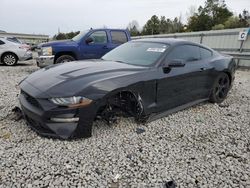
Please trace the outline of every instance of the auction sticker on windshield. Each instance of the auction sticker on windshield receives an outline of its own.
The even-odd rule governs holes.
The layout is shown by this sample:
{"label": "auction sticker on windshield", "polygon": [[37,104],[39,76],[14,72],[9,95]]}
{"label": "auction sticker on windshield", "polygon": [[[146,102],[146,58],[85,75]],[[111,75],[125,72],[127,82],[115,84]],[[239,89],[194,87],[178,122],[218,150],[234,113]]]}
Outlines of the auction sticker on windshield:
{"label": "auction sticker on windshield", "polygon": [[147,51],[150,52],[157,52],[162,53],[167,49],[165,48],[148,48]]}

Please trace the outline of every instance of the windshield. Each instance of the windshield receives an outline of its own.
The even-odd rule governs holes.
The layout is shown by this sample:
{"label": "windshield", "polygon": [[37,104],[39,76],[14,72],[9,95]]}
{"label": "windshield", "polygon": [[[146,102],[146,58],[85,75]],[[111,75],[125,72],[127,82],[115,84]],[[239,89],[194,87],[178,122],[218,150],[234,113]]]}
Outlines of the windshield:
{"label": "windshield", "polygon": [[8,37],[7,39],[8,41],[20,44],[22,44],[22,42],[16,38],[14,37],[12,38]]}
{"label": "windshield", "polygon": [[148,66],[156,62],[162,55],[166,50],[168,47],[168,45],[160,43],[148,42],[128,42],[116,48],[102,57],[103,60],[113,61],[120,62],[128,64],[143,66]]}
{"label": "windshield", "polygon": [[81,40],[83,36],[86,36],[84,35],[90,31],[88,30],[84,30],[86,31],[81,31],[79,34],[72,38],[73,41],[77,41]]}

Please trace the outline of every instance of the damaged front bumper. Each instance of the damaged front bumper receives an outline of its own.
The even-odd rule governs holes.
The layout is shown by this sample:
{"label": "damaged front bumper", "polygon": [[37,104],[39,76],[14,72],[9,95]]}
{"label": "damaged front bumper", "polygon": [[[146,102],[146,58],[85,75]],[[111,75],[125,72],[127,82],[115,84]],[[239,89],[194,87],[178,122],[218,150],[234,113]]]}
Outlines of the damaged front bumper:
{"label": "damaged front bumper", "polygon": [[37,64],[38,67],[43,68],[47,66],[55,64],[54,63],[54,58],[55,56],[53,55],[51,56],[40,56],[36,58]]}
{"label": "damaged front bumper", "polygon": [[26,92],[22,91],[19,97],[20,102],[23,115],[26,121],[28,126],[40,135],[48,137],[65,139],[78,138],[85,137],[83,138],[91,137],[92,129],[92,124],[94,120],[96,112],[96,108],[94,103],[86,107],[82,108],[77,108],[73,109],[61,107],[57,107],[53,104],[51,104],[49,100],[45,99],[34,98]]}

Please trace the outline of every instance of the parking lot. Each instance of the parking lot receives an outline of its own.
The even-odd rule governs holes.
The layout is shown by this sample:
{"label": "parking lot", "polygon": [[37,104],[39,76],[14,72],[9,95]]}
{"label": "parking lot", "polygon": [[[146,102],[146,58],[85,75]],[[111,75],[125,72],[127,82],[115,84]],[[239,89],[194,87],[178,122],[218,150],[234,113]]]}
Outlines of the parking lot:
{"label": "parking lot", "polygon": [[69,187],[82,187],[162,187],[164,182],[173,180],[181,187],[250,187],[250,70],[237,70],[236,79],[227,99],[220,105],[207,102],[144,125],[135,123],[132,119],[121,118],[117,124],[109,126],[100,121],[94,123],[93,137],[86,139],[82,139],[71,141],[67,141],[42,138],[28,128],[23,120],[15,121],[12,110],[18,103],[17,97],[19,90],[17,86],[22,79],[37,69],[34,59],[14,67],[0,66],[0,81],[1,87],[0,96],[0,187],[52,187],[56,186]]}

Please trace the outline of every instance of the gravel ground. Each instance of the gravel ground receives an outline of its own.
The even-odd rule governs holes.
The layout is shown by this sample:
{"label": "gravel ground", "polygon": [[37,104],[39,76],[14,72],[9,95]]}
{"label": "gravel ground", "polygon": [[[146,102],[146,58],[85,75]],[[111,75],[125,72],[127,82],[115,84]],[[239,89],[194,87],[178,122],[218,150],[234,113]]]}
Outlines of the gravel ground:
{"label": "gravel ground", "polygon": [[206,103],[184,110],[169,116],[144,125],[138,125],[131,119],[120,119],[119,123],[111,126],[106,125],[102,122],[95,122],[92,138],[72,141],[65,141],[42,138],[28,128],[23,120],[17,121],[12,120],[11,110],[17,103],[18,90],[15,86],[26,76],[36,69],[33,60],[15,67],[0,66],[0,156],[0,187],[161,187],[165,181],[174,180],[179,187],[250,187],[250,71],[237,71],[235,83],[226,101],[221,105]]}

